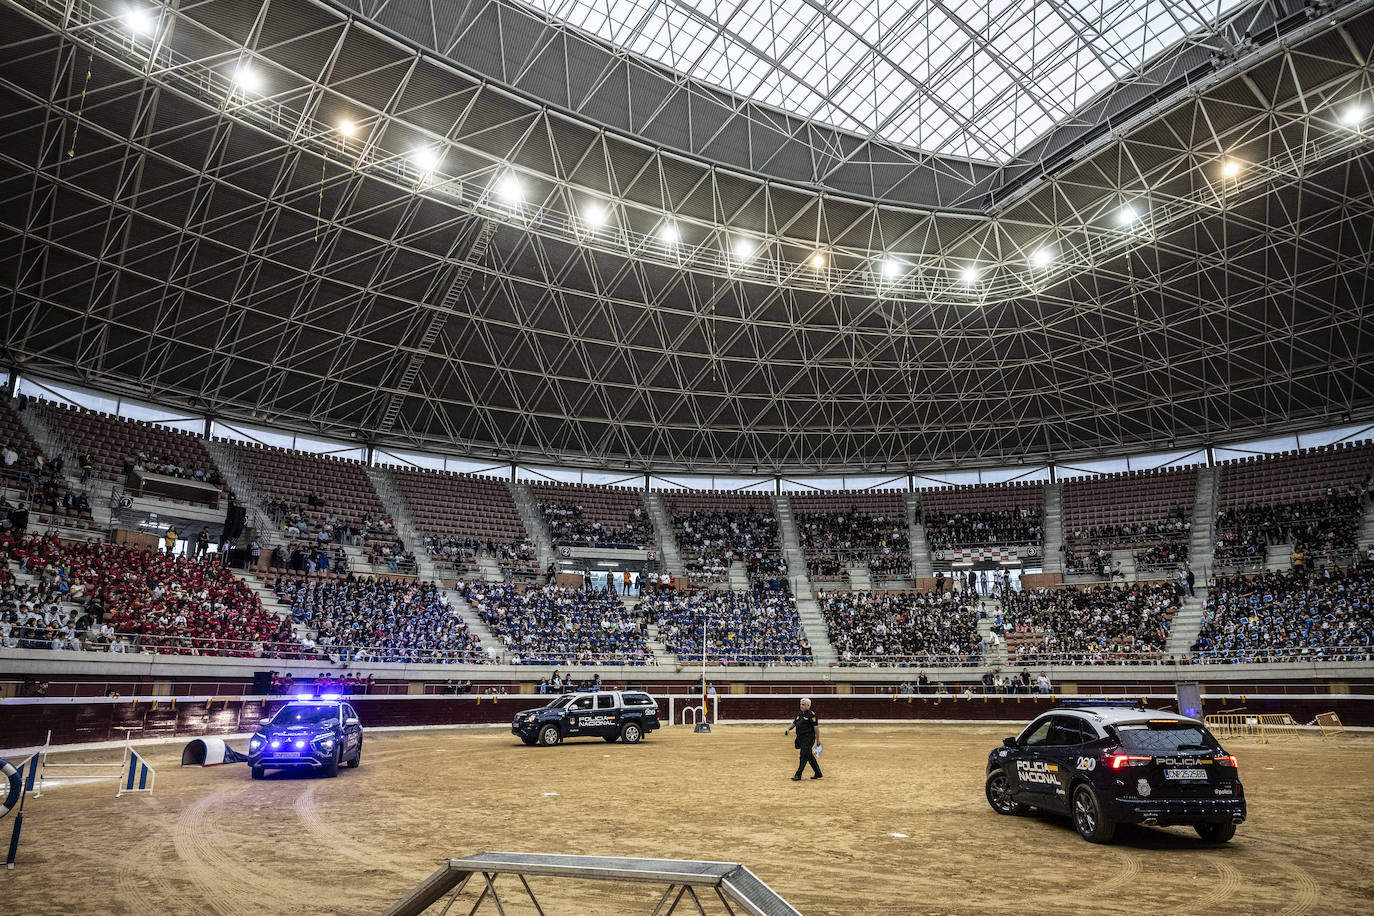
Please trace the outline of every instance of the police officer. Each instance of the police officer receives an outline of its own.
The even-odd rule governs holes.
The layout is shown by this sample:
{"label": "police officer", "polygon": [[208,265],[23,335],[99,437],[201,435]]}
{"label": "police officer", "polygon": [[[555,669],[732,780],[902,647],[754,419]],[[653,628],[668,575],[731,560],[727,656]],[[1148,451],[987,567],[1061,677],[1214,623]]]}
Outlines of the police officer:
{"label": "police officer", "polygon": [[803,698],[800,703],[800,711],[791,725],[784,731],[785,736],[796,729],[797,735],[793,744],[800,752],[799,764],[792,781],[800,781],[805,767],[809,764],[813,771],[812,779],[819,779],[823,776],[813,752],[814,747],[818,741],[818,718],[811,708],[810,698]]}

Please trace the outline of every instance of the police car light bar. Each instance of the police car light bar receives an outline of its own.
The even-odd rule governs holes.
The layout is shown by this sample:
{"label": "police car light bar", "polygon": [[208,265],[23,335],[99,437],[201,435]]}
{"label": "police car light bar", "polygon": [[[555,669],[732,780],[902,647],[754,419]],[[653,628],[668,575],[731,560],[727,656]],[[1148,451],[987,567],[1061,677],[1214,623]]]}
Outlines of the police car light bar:
{"label": "police car light bar", "polygon": [[1096,707],[1145,709],[1143,701],[1134,700],[1087,699],[1064,703],[1066,707],[1083,708],[1092,708]]}

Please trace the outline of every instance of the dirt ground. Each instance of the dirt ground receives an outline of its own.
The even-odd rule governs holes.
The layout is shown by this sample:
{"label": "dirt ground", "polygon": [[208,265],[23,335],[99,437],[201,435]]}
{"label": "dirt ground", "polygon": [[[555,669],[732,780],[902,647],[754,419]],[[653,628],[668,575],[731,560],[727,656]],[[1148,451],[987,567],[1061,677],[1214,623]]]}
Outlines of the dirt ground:
{"label": "dirt ground", "polygon": [[[499,729],[464,729],[368,735],[362,767],[333,779],[286,777],[253,783],[245,766],[180,770],[178,744],[150,747],[147,758],[159,770],[155,795],[114,799],[111,785],[57,784],[28,805],[18,868],[0,874],[0,912],[8,914],[364,914],[381,912],[447,858],[498,850],[706,859],[744,863],[804,914],[1163,913],[1367,913],[1374,904],[1374,827],[1366,807],[1374,794],[1373,739],[1235,744],[1251,814],[1231,844],[1208,847],[1188,828],[1122,828],[1113,846],[1094,846],[1080,840],[1065,818],[1003,818],[989,809],[982,792],[985,755],[1011,726],[824,725],[824,781],[789,781],[796,754],[779,726],[721,726],[709,737],[678,726],[655,733],[638,747],[584,739],[551,749],[527,748]],[[531,880],[548,914],[650,913],[659,891],[646,887],[544,879]],[[507,914],[534,912],[515,902],[519,882],[509,877]],[[70,761],[108,759],[109,751],[69,755]]]}

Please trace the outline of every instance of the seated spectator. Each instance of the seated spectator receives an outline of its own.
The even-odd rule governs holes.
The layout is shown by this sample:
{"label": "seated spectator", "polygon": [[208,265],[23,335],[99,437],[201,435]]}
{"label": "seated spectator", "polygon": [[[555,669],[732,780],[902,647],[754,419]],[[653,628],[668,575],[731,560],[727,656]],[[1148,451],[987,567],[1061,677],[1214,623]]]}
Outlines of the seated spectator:
{"label": "seated spectator", "polygon": [[1332,491],[1320,499],[1289,503],[1228,509],[1217,514],[1216,566],[1259,566],[1263,564],[1268,547],[1291,543],[1295,552],[1310,556],[1353,555],[1360,522],[1361,506],[1359,492],[1353,489],[1343,493]]}
{"label": "seated spectator", "polygon": [[547,524],[553,543],[605,548],[635,548],[653,544],[653,529],[642,508],[633,507],[622,521],[604,521],[584,517],[583,506],[558,503],[541,503],[539,508]]}
{"label": "seated spectator", "polygon": [[924,515],[928,541],[932,550],[936,551],[981,546],[1028,546],[1042,544],[1041,513],[1026,506],[1014,509],[956,513],[928,512]]}
{"label": "seated spectator", "polygon": [[808,512],[797,515],[798,536],[807,558],[809,573],[819,578],[838,579],[849,562],[865,565],[873,572],[888,578],[910,576],[909,538],[905,518],[893,518],[861,512],[855,507],[845,512]]}
{"label": "seated spectator", "polygon": [[1194,661],[1207,663],[1326,661],[1374,661],[1374,566],[1363,565],[1353,568],[1295,569],[1279,573],[1267,572],[1252,577],[1240,576],[1216,578],[1209,592],[1204,621],[1192,650]]}
{"label": "seated spectator", "polygon": [[696,509],[674,517],[675,534],[690,581],[701,582],[718,581],[725,578],[731,563],[757,553],[761,562],[763,554],[777,549],[778,528],[776,520],[770,515],[764,515],[751,507],[745,511],[723,511]]}
{"label": "seated spectator", "polygon": [[666,647],[682,662],[702,661],[703,628],[706,640],[705,654],[708,664],[732,665],[736,664],[759,665],[804,664],[811,662],[811,649],[792,597],[778,590],[750,594],[705,590],[687,592],[659,591],[645,598],[642,607],[657,622]]}
{"label": "seated spectator", "polygon": [[969,593],[900,591],[896,592],[825,592],[820,597],[821,609],[826,622],[830,640],[845,665],[867,664],[888,666],[971,665],[980,663],[978,618]]}

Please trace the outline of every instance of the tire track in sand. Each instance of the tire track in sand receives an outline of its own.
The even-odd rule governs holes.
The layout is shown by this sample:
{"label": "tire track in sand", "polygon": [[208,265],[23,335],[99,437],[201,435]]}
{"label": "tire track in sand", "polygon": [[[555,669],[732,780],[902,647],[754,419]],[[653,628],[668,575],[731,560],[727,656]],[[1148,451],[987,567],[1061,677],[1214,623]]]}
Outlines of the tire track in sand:
{"label": "tire track in sand", "polygon": [[1140,874],[1142,857],[1139,852],[1130,852],[1120,849],[1113,850],[1122,861],[1122,867],[1116,871],[1111,878],[1098,885],[1098,890],[1105,892],[1133,885]]}
{"label": "tire track in sand", "polygon": [[1293,903],[1282,911],[1282,916],[1305,916],[1316,907],[1320,899],[1320,890],[1316,882],[1306,870],[1285,862],[1280,862],[1281,869],[1294,877],[1298,886],[1297,896]]}
{"label": "tire track in sand", "polygon": [[298,796],[295,805],[295,812],[307,833],[332,853],[353,861],[370,871],[387,869],[404,874],[409,867],[413,867],[413,861],[403,861],[395,855],[385,851],[376,844],[365,844],[352,838],[322,816],[315,798],[319,783],[313,783]]}
{"label": "tire track in sand", "polygon": [[247,790],[240,788],[211,794],[189,806],[174,822],[172,832],[173,844],[178,856],[187,867],[190,880],[202,891],[205,903],[223,916],[257,916],[262,910],[248,902],[259,899],[264,887],[272,887],[273,903],[289,905],[292,911],[305,912],[312,907],[310,896],[302,890],[297,882],[276,874],[270,879],[244,866],[242,849],[226,849],[212,838],[218,833],[211,817]]}
{"label": "tire track in sand", "polygon": [[[160,844],[166,838],[158,834],[154,834],[128,848],[116,864],[115,881],[116,899],[136,916],[165,916],[171,904],[178,896],[173,887],[163,876],[165,858],[161,853]],[[146,891],[143,883],[152,885]]]}
{"label": "tire track in sand", "polygon": [[1241,887],[1242,879],[1240,872],[1228,863],[1222,860],[1214,858],[1211,863],[1218,873],[1215,884],[1211,890],[1196,901],[1196,909],[1202,909],[1210,905],[1234,904],[1234,897]]}

